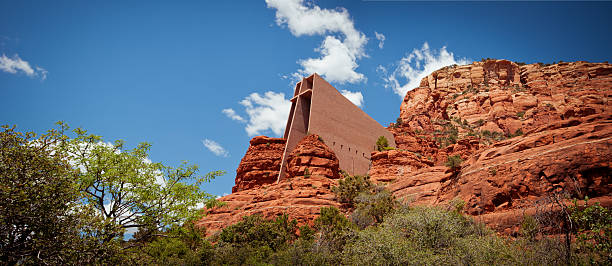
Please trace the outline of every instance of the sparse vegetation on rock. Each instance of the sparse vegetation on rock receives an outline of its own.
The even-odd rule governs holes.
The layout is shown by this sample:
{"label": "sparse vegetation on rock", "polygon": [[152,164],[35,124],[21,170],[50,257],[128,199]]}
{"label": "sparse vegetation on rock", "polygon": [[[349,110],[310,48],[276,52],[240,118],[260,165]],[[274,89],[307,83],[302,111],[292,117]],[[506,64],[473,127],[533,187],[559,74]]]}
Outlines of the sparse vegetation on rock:
{"label": "sparse vegetation on rock", "polygon": [[389,144],[387,138],[383,136],[381,136],[377,139],[376,146],[378,151],[382,151],[389,147]]}

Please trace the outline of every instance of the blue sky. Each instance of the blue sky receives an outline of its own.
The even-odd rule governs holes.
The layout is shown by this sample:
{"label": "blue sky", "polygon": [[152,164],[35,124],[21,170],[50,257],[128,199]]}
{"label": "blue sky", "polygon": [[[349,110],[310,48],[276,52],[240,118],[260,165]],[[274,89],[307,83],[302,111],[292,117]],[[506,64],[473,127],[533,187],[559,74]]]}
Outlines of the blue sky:
{"label": "blue sky", "polygon": [[596,62],[611,61],[612,2],[424,2],[402,1],[267,1],[0,1],[0,124],[16,124],[20,130],[42,132],[53,127],[56,121],[63,120],[73,127],[82,127],[109,140],[123,139],[130,148],[143,141],[152,143],[151,159],[173,165],[185,160],[199,165],[202,171],[225,170],[227,174],[204,187],[208,192],[219,195],[230,192],[235,179],[235,171],[253,135],[275,136],[282,132],[288,111],[287,100],[298,76],[317,71],[380,123],[386,125],[397,118],[402,95],[431,70],[452,63],[466,63],[483,58],[503,58],[526,63],[582,60]]}

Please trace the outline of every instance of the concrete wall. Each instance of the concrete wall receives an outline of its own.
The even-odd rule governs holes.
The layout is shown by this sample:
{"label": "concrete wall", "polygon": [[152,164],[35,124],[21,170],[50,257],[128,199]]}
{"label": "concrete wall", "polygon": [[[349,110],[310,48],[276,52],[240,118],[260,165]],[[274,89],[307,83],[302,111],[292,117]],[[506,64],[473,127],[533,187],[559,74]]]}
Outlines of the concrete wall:
{"label": "concrete wall", "polygon": [[340,162],[340,169],[346,171],[352,175],[366,175],[370,166],[370,153],[376,149],[375,142],[381,136],[388,138],[390,146],[395,147],[394,136],[373,119],[347,99],[332,86],[317,74],[313,74],[297,84],[292,101],[292,107],[284,136],[287,140],[279,177],[280,181],[285,175],[287,157],[301,139],[309,133],[319,134],[326,144],[333,150]]}

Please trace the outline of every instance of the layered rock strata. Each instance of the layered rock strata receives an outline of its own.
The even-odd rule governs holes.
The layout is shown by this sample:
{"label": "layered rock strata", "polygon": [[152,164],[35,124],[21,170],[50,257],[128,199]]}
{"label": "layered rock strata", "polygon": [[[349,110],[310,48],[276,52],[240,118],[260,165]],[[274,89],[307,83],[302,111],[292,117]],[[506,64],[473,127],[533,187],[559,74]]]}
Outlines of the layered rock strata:
{"label": "layered rock strata", "polygon": [[258,136],[251,139],[249,147],[245,155],[242,159],[236,171],[235,185],[232,189],[232,193],[254,188],[258,187],[264,184],[270,184],[276,182],[279,173],[281,162],[281,158],[285,145],[285,139],[279,138],[271,138],[264,136]]}
{"label": "layered rock strata", "polygon": [[[547,65],[534,64],[520,66],[507,60],[489,60],[468,65],[447,67],[434,72],[422,80],[420,86],[407,93],[401,106],[399,120],[388,129],[393,132],[399,151],[373,152],[370,174],[373,180],[392,181],[388,187],[397,197],[418,204],[444,205],[455,199],[466,201],[465,212],[478,217],[497,230],[508,233],[515,232],[524,215],[534,211],[544,199],[559,192],[579,199],[586,196],[612,207],[611,197],[612,191],[610,173],[612,158],[612,106],[609,102],[612,95],[612,64],[578,62]],[[459,155],[464,161],[456,172],[443,165],[453,155]],[[396,169],[410,169],[410,171],[400,171]]]}
{"label": "layered rock strata", "polygon": [[[592,202],[600,202],[605,206],[612,206],[611,164],[612,160],[612,64],[577,62],[548,65],[539,64],[521,65],[505,60],[486,60],[463,66],[450,66],[436,71],[424,78],[419,87],[407,93],[401,105],[399,119],[387,129],[393,133],[398,149],[371,153],[372,164],[369,171],[372,181],[384,183],[400,201],[429,205],[448,205],[457,199],[465,202],[464,212],[473,216],[499,232],[514,234],[525,215],[536,215],[551,196],[563,194],[575,198],[590,197]],[[254,138],[237,171],[236,184],[231,195],[220,198],[227,205],[207,210],[207,215],[197,223],[206,227],[209,235],[240,220],[243,215],[260,214],[269,219],[285,212],[302,223],[312,223],[323,206],[343,207],[335,200],[331,190],[338,177],[338,159],[317,135],[309,135],[302,140],[288,158],[287,168],[288,178],[276,183],[285,140],[263,137]],[[454,171],[445,165],[451,156],[459,156],[463,161]]]}
{"label": "layered rock strata", "polygon": [[[336,200],[331,188],[337,183],[339,161],[329,147],[322,141],[318,135],[309,135],[300,141],[290,156],[287,165],[287,178],[277,183],[278,168],[273,182],[268,182],[250,187],[245,186],[229,195],[217,199],[226,205],[212,208],[206,210],[206,215],[195,224],[207,228],[207,235],[211,235],[226,227],[239,221],[243,216],[257,214],[261,215],[265,218],[272,218],[285,213],[292,219],[298,220],[299,224],[312,224],[313,220],[319,215],[321,207],[329,206],[342,207]],[[246,161],[243,157],[243,162],[249,163],[249,167],[244,166],[241,162],[239,169],[243,176],[256,176],[252,172],[259,173],[265,166],[257,166],[254,162],[259,161],[268,166],[269,160],[258,160],[250,159]],[[259,147],[264,140],[269,141],[273,139],[264,137],[256,137],[251,142],[251,146],[244,157],[257,158],[252,152],[256,151],[255,147]],[[272,143],[268,146],[264,144],[265,148],[260,149],[265,153],[271,153],[271,149],[277,150]],[[244,180],[236,178],[237,185]],[[280,161],[281,152],[277,156]]]}

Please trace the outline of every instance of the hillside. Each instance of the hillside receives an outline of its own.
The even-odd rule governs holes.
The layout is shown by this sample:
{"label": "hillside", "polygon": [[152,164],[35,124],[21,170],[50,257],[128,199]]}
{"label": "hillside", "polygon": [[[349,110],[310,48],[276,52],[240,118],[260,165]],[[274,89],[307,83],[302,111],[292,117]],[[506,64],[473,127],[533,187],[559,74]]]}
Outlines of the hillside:
{"label": "hillside", "polygon": [[[486,60],[463,66],[451,66],[435,71],[423,79],[419,87],[407,93],[400,107],[400,117],[388,128],[394,135],[398,149],[372,153],[372,166],[369,172],[372,180],[384,184],[400,201],[409,201],[416,205],[448,205],[451,201],[460,199],[465,202],[464,211],[482,221],[499,232],[514,234],[525,213],[532,213],[553,196],[563,193],[576,198],[588,197],[607,206],[612,206],[610,171],[612,159],[612,108],[609,102],[612,95],[612,65],[605,63],[572,62],[547,65],[539,64],[521,65],[505,60]],[[236,184],[231,195],[220,198],[227,205],[209,209],[198,225],[207,227],[209,234],[236,222],[243,216],[258,213],[269,219],[284,212],[302,223],[311,223],[318,214],[321,206],[344,207],[335,200],[330,188],[338,182],[338,161],[323,141],[313,135],[303,139],[290,158],[287,179],[276,184],[277,167],[283,140],[264,137],[254,138],[237,171]],[[462,162],[455,170],[445,166],[450,156],[461,156]]]}

